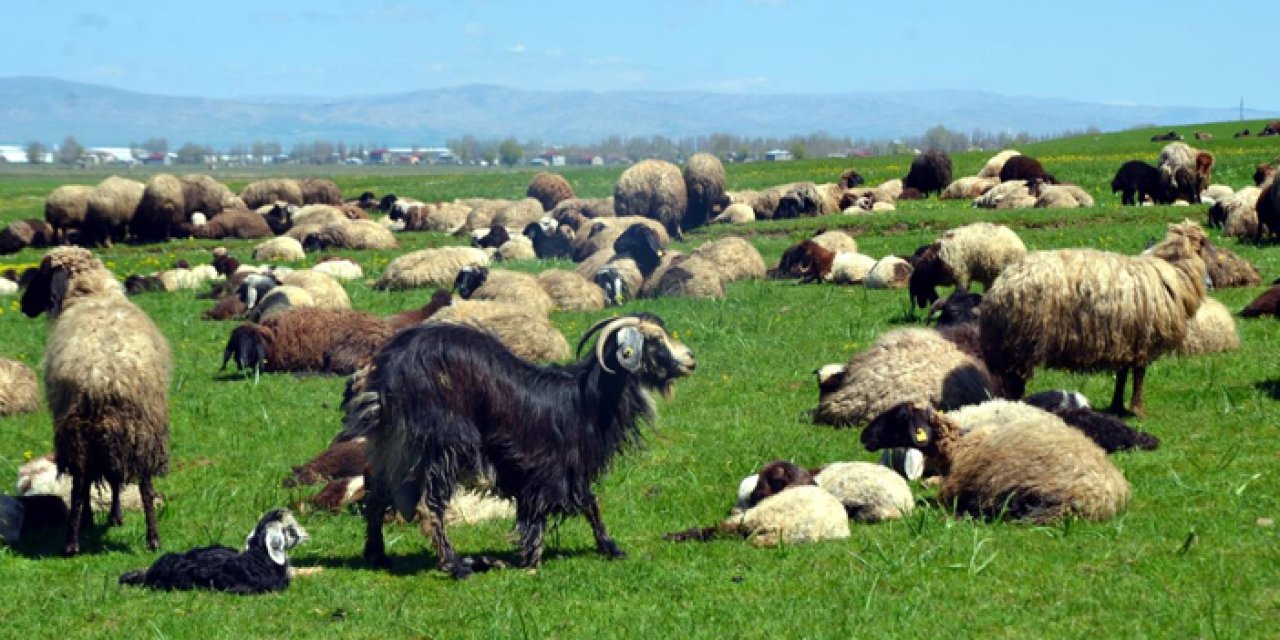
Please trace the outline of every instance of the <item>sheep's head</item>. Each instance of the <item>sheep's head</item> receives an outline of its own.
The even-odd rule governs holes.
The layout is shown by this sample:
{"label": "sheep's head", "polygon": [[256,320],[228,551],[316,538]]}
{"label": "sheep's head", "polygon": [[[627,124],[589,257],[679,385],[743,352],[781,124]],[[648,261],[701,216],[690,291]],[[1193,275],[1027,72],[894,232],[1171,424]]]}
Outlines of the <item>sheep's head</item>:
{"label": "sheep's head", "polygon": [[484,284],[487,279],[489,272],[487,268],[482,266],[473,266],[469,265],[461,268],[455,278],[453,289],[464,299],[470,299],[474,292],[480,288]]}
{"label": "sheep's head", "polygon": [[861,442],[868,451],[895,448],[916,448],[929,455],[936,449],[936,444],[939,434],[934,421],[935,413],[933,409],[922,403],[905,402],[896,405],[877,416],[861,433]]}
{"label": "sheep's head", "polygon": [[296,546],[309,540],[309,534],[296,520],[288,509],[275,509],[265,514],[246,538],[245,548],[248,552],[257,549],[264,550],[275,564],[283,566],[288,564],[287,552]]}
{"label": "sheep's head", "polygon": [[633,315],[604,319],[588,329],[578,344],[579,353],[588,340],[598,333],[594,350],[596,363],[608,374],[636,375],[645,386],[660,389],[669,397],[675,379],[690,374],[696,367],[696,360],[692,351],[669,335],[661,318],[646,312]]}
{"label": "sheep's head", "polygon": [[864,184],[865,180],[861,174],[855,169],[848,169],[841,174],[838,184],[844,189],[850,189],[859,185]]}
{"label": "sheep's head", "polygon": [[820,280],[830,272],[832,262],[834,258],[834,253],[812,240],[806,240],[792,247],[784,252],[777,267],[770,271],[769,275],[773,278],[799,277],[802,282],[811,282]]}
{"label": "sheep's head", "polygon": [[356,203],[361,208],[366,210],[377,206],[378,200],[375,194],[370,191],[366,191],[361,193]]}
{"label": "sheep's head", "polygon": [[273,233],[277,235],[282,235],[292,228],[292,218],[289,203],[281,202],[277,202],[264,214],[264,218]]}
{"label": "sheep's head", "polygon": [[941,243],[935,243],[913,256],[910,261],[912,269],[908,282],[909,295],[914,306],[922,308],[928,307],[940,298],[935,290],[937,286],[953,285],[956,281],[953,271],[941,257]]}
{"label": "sheep's head", "polygon": [[258,273],[246,276],[237,289],[237,294],[247,309],[251,309],[272,289],[281,285],[281,281],[272,273]]}
{"label": "sheep's head", "polygon": [[316,232],[314,233],[308,233],[301,242],[304,251],[309,252],[318,252],[327,249],[327,244],[324,240],[321,233]]}
{"label": "sheep's head", "polygon": [[616,268],[607,266],[597,271],[593,278],[593,282],[603,290],[607,306],[619,306],[625,303],[631,294]]}
{"label": "sheep's head", "polygon": [[791,462],[779,460],[768,463],[762,468],[758,475],[758,479],[750,495],[749,505],[753,506],[767,498],[793,486],[816,485],[812,475],[805,469]]}
{"label": "sheep's head", "polygon": [[847,370],[847,366],[843,364],[828,364],[820,367],[813,372],[816,377],[820,398],[839,389],[843,384]]}
{"label": "sheep's head", "polygon": [[29,317],[35,317],[42,313],[46,313],[51,317],[56,317],[62,310],[67,298],[74,295],[72,279],[78,276],[99,270],[104,278],[111,279],[111,275],[99,260],[90,251],[77,247],[61,247],[49,251],[42,260],[34,275],[28,283],[20,304],[21,311]]}
{"label": "sheep's head", "polygon": [[614,242],[613,247],[616,254],[621,257],[627,257],[633,259],[644,276],[648,277],[658,265],[664,253],[659,236],[655,231],[646,225],[640,224],[633,224],[623,231]]}
{"label": "sheep's head", "polygon": [[394,205],[398,198],[395,194],[387,194],[378,202],[377,209],[384,212],[391,212],[394,207]]}
{"label": "sheep's head", "polygon": [[506,242],[510,240],[510,235],[507,229],[501,225],[493,225],[490,229],[484,230],[484,233],[480,235],[473,235],[472,241],[472,245],[478,248],[497,248]]}
{"label": "sheep's head", "polygon": [[934,302],[931,306],[927,321],[937,315],[936,326],[939,328],[977,321],[979,317],[979,310],[983,295],[959,287],[948,297]]}

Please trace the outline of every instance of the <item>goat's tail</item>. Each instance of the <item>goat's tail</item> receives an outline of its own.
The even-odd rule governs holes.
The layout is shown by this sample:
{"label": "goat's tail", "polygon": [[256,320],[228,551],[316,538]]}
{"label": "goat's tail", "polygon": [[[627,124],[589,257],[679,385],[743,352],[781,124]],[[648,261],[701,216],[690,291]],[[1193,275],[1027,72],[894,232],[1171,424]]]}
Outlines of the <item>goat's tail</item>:
{"label": "goat's tail", "polygon": [[423,491],[422,486],[423,480],[421,467],[417,463],[423,454],[406,439],[406,435],[392,426],[390,434],[384,432],[382,403],[378,392],[364,391],[353,395],[344,405],[346,413],[343,430],[335,440],[342,441],[362,437],[369,438],[369,466],[366,471],[366,478],[372,485],[365,490],[374,490],[390,498],[396,509],[406,520],[412,520]]}
{"label": "goat's tail", "polygon": [[355,394],[344,401],[343,406],[346,412],[343,422],[343,430],[334,441],[344,441],[371,435],[378,427],[381,420],[382,405],[378,392],[364,391]]}

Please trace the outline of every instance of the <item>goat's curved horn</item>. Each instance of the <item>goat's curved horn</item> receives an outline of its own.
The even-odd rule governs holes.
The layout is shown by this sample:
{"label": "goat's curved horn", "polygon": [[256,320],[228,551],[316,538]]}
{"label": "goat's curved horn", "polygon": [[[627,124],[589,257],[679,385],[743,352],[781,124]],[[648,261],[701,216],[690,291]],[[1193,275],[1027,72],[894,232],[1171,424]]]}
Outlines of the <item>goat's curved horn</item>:
{"label": "goat's curved horn", "polygon": [[[626,327],[638,327],[641,322],[640,318],[633,316],[625,316],[618,318],[612,319],[600,329],[596,342],[595,351],[596,358],[602,368],[609,373],[615,373],[605,364],[604,355],[604,346],[610,335],[619,330]],[[599,327],[600,323],[595,326]]]}
{"label": "goat's curved horn", "polygon": [[925,319],[926,324],[933,321],[936,314],[938,314],[946,303],[947,298],[938,298],[930,307]]}
{"label": "goat's curved horn", "polygon": [[587,329],[581,338],[575,350],[575,356],[580,357],[584,346],[596,332],[606,325],[621,318],[618,316],[613,316],[599,321]]}

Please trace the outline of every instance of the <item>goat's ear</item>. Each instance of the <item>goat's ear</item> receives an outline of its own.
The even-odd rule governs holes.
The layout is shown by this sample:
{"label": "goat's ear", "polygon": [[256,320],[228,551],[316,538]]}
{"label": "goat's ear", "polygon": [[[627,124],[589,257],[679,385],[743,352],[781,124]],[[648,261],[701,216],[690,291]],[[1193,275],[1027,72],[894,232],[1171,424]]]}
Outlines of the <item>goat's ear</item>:
{"label": "goat's ear", "polygon": [[615,355],[619,364],[629,372],[634,373],[640,368],[644,341],[644,335],[640,330],[634,327],[626,327],[616,332],[616,346]]}
{"label": "goat's ear", "polygon": [[279,523],[273,523],[267,526],[266,535],[266,547],[269,557],[275,564],[284,566],[287,562],[287,555],[286,557],[287,544],[286,537],[283,530],[283,526]]}

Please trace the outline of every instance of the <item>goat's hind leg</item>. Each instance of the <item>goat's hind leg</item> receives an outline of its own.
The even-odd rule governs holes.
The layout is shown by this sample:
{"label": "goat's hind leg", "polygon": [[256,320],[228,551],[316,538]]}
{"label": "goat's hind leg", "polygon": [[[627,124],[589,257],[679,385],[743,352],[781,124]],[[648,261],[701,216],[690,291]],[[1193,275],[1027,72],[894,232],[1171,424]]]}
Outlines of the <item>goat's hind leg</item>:
{"label": "goat's hind leg", "polygon": [[517,557],[517,566],[531,568],[541,565],[544,546],[544,535],[546,523],[546,513],[527,507],[525,502],[517,500],[517,527],[520,537],[521,548]]}
{"label": "goat's hind leg", "polygon": [[371,566],[385,568],[389,567],[390,563],[385,551],[385,545],[383,533],[383,525],[389,503],[386,490],[378,485],[372,474],[366,472],[365,477],[366,494],[364,500],[364,514],[366,525],[366,538],[363,553],[364,560]]}
{"label": "goat's hind leg", "polygon": [[440,569],[447,572],[455,579],[465,579],[473,573],[471,563],[458,556],[445,531],[445,512],[454,492],[455,484],[453,478],[436,477],[427,490],[425,497],[425,509],[419,507],[418,511],[422,521],[421,527],[430,537],[436,552]]}
{"label": "goat's hind leg", "polygon": [[590,505],[586,511],[585,516],[590,524],[596,541],[598,552],[612,559],[622,559],[627,557],[626,553],[620,549],[614,540],[609,536],[601,516],[599,506],[599,498],[592,494]]}

